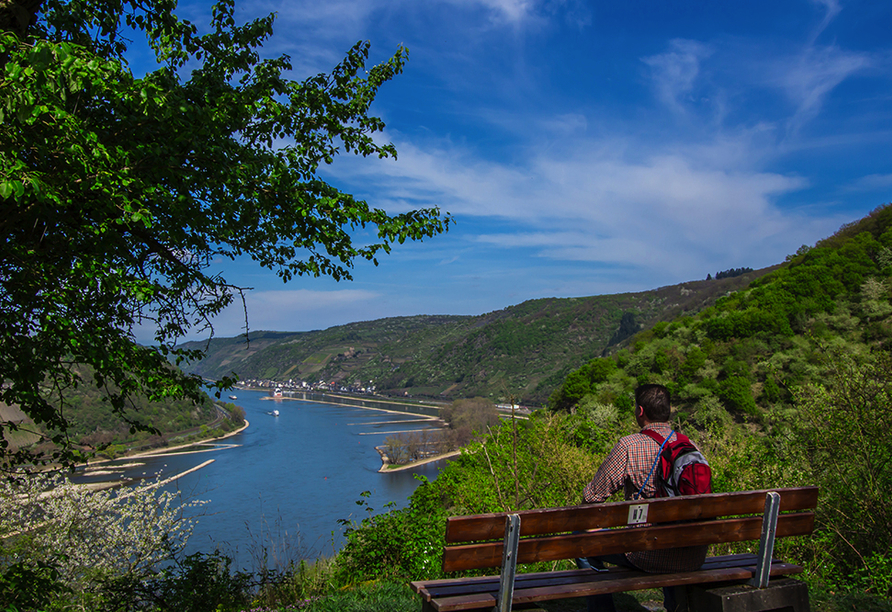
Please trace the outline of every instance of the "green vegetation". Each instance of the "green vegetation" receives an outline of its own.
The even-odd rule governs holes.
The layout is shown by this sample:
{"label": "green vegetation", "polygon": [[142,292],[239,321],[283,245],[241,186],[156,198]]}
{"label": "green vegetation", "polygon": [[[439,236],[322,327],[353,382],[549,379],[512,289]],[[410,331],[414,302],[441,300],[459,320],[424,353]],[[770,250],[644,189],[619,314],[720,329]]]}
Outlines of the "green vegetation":
{"label": "green vegetation", "polygon": [[[445,467],[434,482],[421,482],[406,507],[377,513],[360,499],[366,517],[348,525],[345,545],[333,558],[297,563],[283,569],[234,570],[226,557],[217,553],[178,558],[174,565],[145,574],[108,570],[113,579],[75,586],[63,561],[80,557],[71,553],[59,558],[41,552],[36,533],[2,540],[7,557],[0,565],[0,606],[15,605],[18,610],[110,609],[161,610],[410,610],[418,607],[404,585],[411,580],[439,577],[445,516],[577,504],[583,487],[618,437],[636,430],[629,393],[640,381],[662,381],[672,386],[678,398],[674,421],[699,445],[711,462],[717,492],[814,484],[821,490],[814,535],[778,541],[777,556],[804,565],[816,611],[892,610],[892,519],[887,506],[892,493],[892,352],[888,332],[892,313],[889,290],[892,207],[886,207],[793,258],[783,267],[698,314],[657,325],[632,337],[628,348],[582,363],[553,394],[551,409],[492,425],[467,445],[460,456]],[[458,423],[486,410],[460,410],[476,401],[454,405],[453,422]],[[640,600],[657,595],[641,594],[620,599],[624,610],[641,610]],[[555,612],[583,606],[558,602],[545,607]],[[752,544],[724,546],[714,553],[739,551]],[[50,520],[39,529],[53,530]]]}
{"label": "green vegetation", "polygon": [[[446,231],[452,219],[433,208],[390,215],[324,182],[318,170],[342,151],[364,156],[395,157],[395,148],[374,138],[385,124],[369,112],[380,86],[401,72],[407,55],[401,47],[389,60],[366,70],[369,43],[357,43],[331,72],[297,82],[287,78],[292,69],[288,56],[261,59],[260,48],[272,33],[274,15],[237,25],[233,0],[216,2],[207,32],[175,15],[176,1],[13,0],[0,3],[0,348],[0,401],[20,407],[36,424],[53,433],[53,458],[69,463],[79,460],[68,437],[71,391],[91,380],[107,398],[112,411],[131,428],[154,431],[152,415],[128,413],[132,398],[203,400],[203,380],[169,365],[202,356],[202,349],[177,347],[178,339],[200,328],[212,335],[210,319],[244,292],[213,270],[210,262],[248,256],[286,281],[300,274],[348,280],[355,259],[373,261],[397,243],[431,237]],[[129,71],[126,52],[132,37],[153,53],[158,68],[141,77]],[[13,452],[1,438],[0,457],[19,463],[48,459],[21,448]],[[133,338],[141,324],[154,331],[154,346],[141,346]],[[368,227],[369,243],[355,244],[353,230]],[[225,388],[233,381],[224,374],[216,384]],[[2,431],[15,426],[3,420]]]}
{"label": "green vegetation", "polygon": [[[892,420],[892,206],[883,207],[811,248],[803,247],[773,271],[728,270],[711,279],[648,292],[592,298],[535,300],[477,317],[407,317],[302,334],[258,333],[249,356],[241,339],[214,341],[209,350],[176,342],[241,295],[242,289],[209,272],[210,261],[248,256],[286,280],[302,274],[348,279],[355,259],[373,260],[396,244],[445,232],[452,220],[434,208],[391,216],[325,183],[317,171],[341,151],[387,158],[396,150],[375,140],[385,124],[368,113],[380,87],[403,69],[405,50],[366,72],[369,44],[357,43],[331,74],[290,82],[288,57],[261,59],[258,49],[272,32],[273,16],[237,26],[232,0],[217,3],[207,35],[174,14],[175,2],[13,1],[0,4],[0,434],[0,459],[10,475],[17,464],[54,459],[70,464],[81,458],[77,445],[102,448],[111,456],[133,443],[164,443],[161,432],[192,430],[201,437],[239,424],[238,408],[216,417],[198,375],[175,367],[189,361],[226,387],[233,368],[243,377],[316,376],[335,381],[373,380],[380,390],[451,397],[519,398],[528,404],[548,401],[549,409],[498,425],[456,410],[453,430],[484,428],[434,482],[422,482],[405,508],[367,516],[348,528],[346,545],[333,558],[276,569],[237,570],[222,553],[181,554],[190,527],[181,506],[149,484],[93,494],[50,474],[0,479],[0,609],[4,612],[90,610],[406,610],[418,607],[404,586],[408,580],[437,577],[444,516],[578,503],[582,487],[617,437],[634,430],[630,393],[640,382],[663,382],[674,392],[677,421],[711,458],[717,491],[816,484],[822,491],[814,537],[781,540],[777,555],[804,565],[819,610],[892,608]],[[159,67],[139,79],[127,68],[123,32],[144,37]],[[156,330],[153,347],[135,344],[133,330],[146,323]],[[367,246],[354,245],[350,231],[371,225],[376,238]]]}
{"label": "green vegetation", "polygon": [[[663,322],[631,338],[630,346],[608,357],[597,357],[570,373],[550,398],[550,413],[535,413],[529,421],[509,423],[472,444],[431,483],[420,485],[407,509],[365,520],[338,558],[365,567],[371,576],[390,576],[393,580],[429,578],[420,568],[435,568],[443,534],[427,526],[433,512],[441,525],[444,516],[578,503],[582,486],[618,437],[633,430],[631,392],[642,382],[663,382],[675,392],[676,422],[701,446],[713,465],[715,490],[724,491],[817,484],[821,491],[815,535],[779,541],[778,556],[803,564],[815,595],[815,609],[892,609],[892,520],[886,508],[892,493],[892,430],[888,406],[892,389],[892,308],[890,304],[892,267],[892,207],[883,207],[810,249],[801,249],[787,264],[694,316]],[[401,542],[431,541],[430,566],[420,562],[416,548],[391,549],[384,564],[375,559],[372,543],[387,540],[387,533],[399,531]]]}
{"label": "green vegetation", "polygon": [[405,464],[425,459],[435,455],[451,452],[467,445],[475,436],[480,437],[488,433],[492,427],[498,425],[500,418],[496,406],[483,398],[455,400],[440,410],[440,417],[447,426],[441,429],[424,429],[409,433],[398,433],[387,437],[384,442],[383,449],[391,464],[396,465]]}
{"label": "green vegetation", "polygon": [[15,424],[15,431],[3,433],[12,453],[23,449],[32,454],[48,456],[58,449],[55,439],[62,436],[68,445],[86,454],[94,453],[110,459],[137,450],[146,450],[181,443],[222,436],[244,425],[244,409],[231,403],[215,403],[205,394],[199,403],[184,399],[161,401],[151,401],[144,397],[132,397],[123,413],[126,419],[149,418],[154,425],[154,432],[131,428],[115,412],[102,392],[89,382],[68,393],[67,402],[69,407],[68,426],[65,431],[47,430],[34,423],[21,411],[8,406],[0,409],[0,417]]}
{"label": "green vegetation", "polygon": [[[772,435],[754,434],[750,427],[712,425],[703,430],[685,428],[709,458],[713,468],[715,490],[724,491],[817,484],[822,492],[814,536],[779,540],[777,556],[805,565],[806,576],[822,605],[816,609],[842,610],[859,600],[864,609],[892,609],[892,565],[889,554],[892,547],[886,501],[892,491],[892,434],[889,429],[888,401],[892,385],[892,358],[885,352],[859,362],[837,356],[826,362],[833,370],[820,384],[805,386],[794,401],[794,409],[803,417],[789,422]],[[442,524],[447,515],[491,512],[579,503],[582,487],[618,437],[637,429],[629,412],[622,413],[612,405],[594,403],[580,407],[574,414],[537,412],[531,420],[508,423],[471,446],[431,483],[423,483],[413,495],[408,508],[368,518],[349,537],[336,561],[362,569],[367,576],[400,580],[438,577],[438,556],[443,544]],[[382,542],[396,541],[379,556]],[[727,547],[728,551],[745,549],[743,545]]]}
{"label": "green vegetation", "polygon": [[714,419],[727,419],[716,410],[720,408],[739,421],[749,420],[767,427],[790,411],[794,389],[819,380],[827,373],[820,360],[829,348],[855,356],[892,347],[892,308],[889,303],[892,244],[892,207],[882,207],[858,223],[845,226],[838,233],[791,258],[785,266],[752,282],[748,288],[718,299],[715,305],[693,316],[656,324],[653,328],[634,337],[631,346],[606,359],[595,360],[572,372],[549,400],[553,410],[568,410],[589,396],[622,409],[628,408],[627,397],[640,380],[666,383],[672,390],[678,410],[701,427]]}
{"label": "green vegetation", "polygon": [[[767,269],[717,281],[696,281],[639,293],[579,298],[533,300],[480,316],[413,316],[354,323],[320,331],[296,333],[260,332],[252,335],[249,348],[242,338],[215,338],[209,343],[206,358],[188,367],[192,371],[208,378],[217,378],[236,370],[242,379],[263,378],[335,382],[345,385],[373,381],[377,393],[448,399],[482,397],[507,404],[510,394],[523,405],[543,405],[554,388],[578,365],[623,343],[632,335],[659,322],[697,313],[728,293],[745,287],[747,283],[771,270]],[[205,347],[205,343],[188,343],[185,348]]]}

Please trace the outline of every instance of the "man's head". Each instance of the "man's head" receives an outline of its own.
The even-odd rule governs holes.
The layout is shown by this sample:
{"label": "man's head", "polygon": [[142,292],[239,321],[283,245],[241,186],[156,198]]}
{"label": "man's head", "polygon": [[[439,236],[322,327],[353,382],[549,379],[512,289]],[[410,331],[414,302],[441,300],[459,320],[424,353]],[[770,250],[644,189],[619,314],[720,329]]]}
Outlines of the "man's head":
{"label": "man's head", "polygon": [[649,422],[668,422],[670,417],[671,410],[670,399],[670,394],[667,388],[661,385],[655,384],[646,384],[637,388],[635,393],[636,401],[636,418],[643,409],[643,414]]}

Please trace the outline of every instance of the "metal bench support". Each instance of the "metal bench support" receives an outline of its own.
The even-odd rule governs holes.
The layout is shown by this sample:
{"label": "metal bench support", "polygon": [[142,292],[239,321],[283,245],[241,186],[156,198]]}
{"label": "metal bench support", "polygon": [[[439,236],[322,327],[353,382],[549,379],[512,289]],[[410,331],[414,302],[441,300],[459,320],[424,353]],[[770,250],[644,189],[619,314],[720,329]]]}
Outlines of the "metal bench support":
{"label": "metal bench support", "polygon": [[747,584],[761,589],[768,586],[769,577],[777,527],[780,502],[780,494],[772,491],[766,494],[765,508],[763,518],[756,573]]}
{"label": "metal bench support", "polygon": [[520,518],[518,514],[508,514],[506,518],[505,535],[500,580],[500,588],[496,606],[493,612],[510,612],[513,598],[520,530]]}

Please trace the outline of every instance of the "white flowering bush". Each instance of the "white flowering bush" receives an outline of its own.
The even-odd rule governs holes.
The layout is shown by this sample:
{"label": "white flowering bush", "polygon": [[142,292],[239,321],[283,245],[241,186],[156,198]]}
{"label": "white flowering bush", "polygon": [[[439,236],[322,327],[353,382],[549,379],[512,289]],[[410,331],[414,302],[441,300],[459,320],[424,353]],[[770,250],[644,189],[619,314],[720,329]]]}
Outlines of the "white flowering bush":
{"label": "white flowering bush", "polygon": [[192,531],[192,520],[183,516],[185,509],[204,503],[199,501],[184,502],[178,494],[160,490],[161,481],[144,482],[116,489],[94,491],[85,486],[73,484],[61,474],[34,474],[0,482],[0,568],[19,563],[51,565],[57,569],[61,581],[76,591],[92,590],[99,582],[126,576],[137,578],[148,575],[159,561],[169,559],[183,548]]}

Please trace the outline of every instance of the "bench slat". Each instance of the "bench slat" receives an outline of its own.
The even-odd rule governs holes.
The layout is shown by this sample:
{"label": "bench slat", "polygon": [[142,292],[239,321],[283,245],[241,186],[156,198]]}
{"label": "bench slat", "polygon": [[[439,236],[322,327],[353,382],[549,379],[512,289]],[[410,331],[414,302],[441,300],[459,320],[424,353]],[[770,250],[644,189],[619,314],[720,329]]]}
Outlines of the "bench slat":
{"label": "bench slat", "polygon": [[[490,591],[494,593],[498,591],[499,585],[499,576],[486,576],[473,579],[467,579],[450,584],[420,584],[416,592],[422,593],[425,599],[448,597]],[[587,580],[593,572],[591,569],[579,569],[550,572],[523,574],[517,574],[515,578],[515,588],[529,588],[537,586],[543,586],[569,584]],[[634,571],[629,568],[610,568],[612,572],[622,573]]]}
{"label": "bench slat", "polygon": [[[481,576],[473,577],[453,578],[411,582],[410,586],[414,592],[421,594],[428,600],[432,597],[473,592],[483,590],[489,585],[494,590],[498,588],[499,576]],[[741,553],[708,557],[702,568],[704,570],[743,566],[756,566],[758,556],[752,553]],[[518,584],[522,582],[527,585],[533,581],[554,577],[561,581],[569,582],[589,575],[593,572],[589,569],[576,569],[550,572],[534,572],[516,575],[516,580]],[[611,572],[629,571],[629,568],[611,568]],[[774,564],[781,563],[777,559]]]}
{"label": "bench slat", "polygon": [[[517,559],[517,563],[529,563],[626,552],[630,550],[640,551],[703,545],[759,539],[761,532],[762,516],[754,517],[695,522],[680,524],[639,527],[630,527],[577,534],[521,539]],[[452,546],[445,548],[443,558],[443,571],[450,572],[501,566],[503,542],[486,543]],[[809,512],[781,515],[778,520],[777,537],[810,534],[814,529],[814,514]]]}
{"label": "bench slat", "polygon": [[[514,605],[557,599],[670,586],[746,580],[755,573],[755,564],[741,566],[719,567],[675,574],[652,574],[624,568],[615,568],[603,573],[584,570],[585,574],[563,584],[541,585],[533,581],[524,581],[525,575],[518,575],[513,601]],[[444,612],[490,608],[495,605],[498,581],[496,576],[493,589],[474,593],[467,592],[454,596],[441,596],[425,597],[433,609]],[[771,576],[782,576],[801,572],[802,568],[794,565],[778,562],[772,565]]]}
{"label": "bench slat", "polygon": [[[721,493],[695,496],[668,498],[523,511],[517,513],[521,518],[521,536],[526,536],[622,526],[627,524],[630,505],[648,503],[648,522],[653,523],[688,520],[699,520],[731,515],[762,514],[767,490],[735,493]],[[452,517],[447,520],[446,543],[502,539],[504,535],[504,518],[507,513],[494,513],[472,516]],[[781,512],[815,509],[818,499],[818,490],[816,486],[791,489],[772,489],[781,495]]]}
{"label": "bench slat", "polygon": [[[653,574],[641,572],[639,576],[629,575],[618,576],[612,580],[605,580],[585,587],[569,586],[565,588],[533,588],[516,592],[515,602],[518,604],[569,597],[577,597],[615,592],[617,588],[628,591],[729,581],[745,580],[754,574],[756,566],[721,568],[673,574]],[[780,563],[772,567],[772,573],[775,577],[801,572],[803,568],[790,564]]]}

